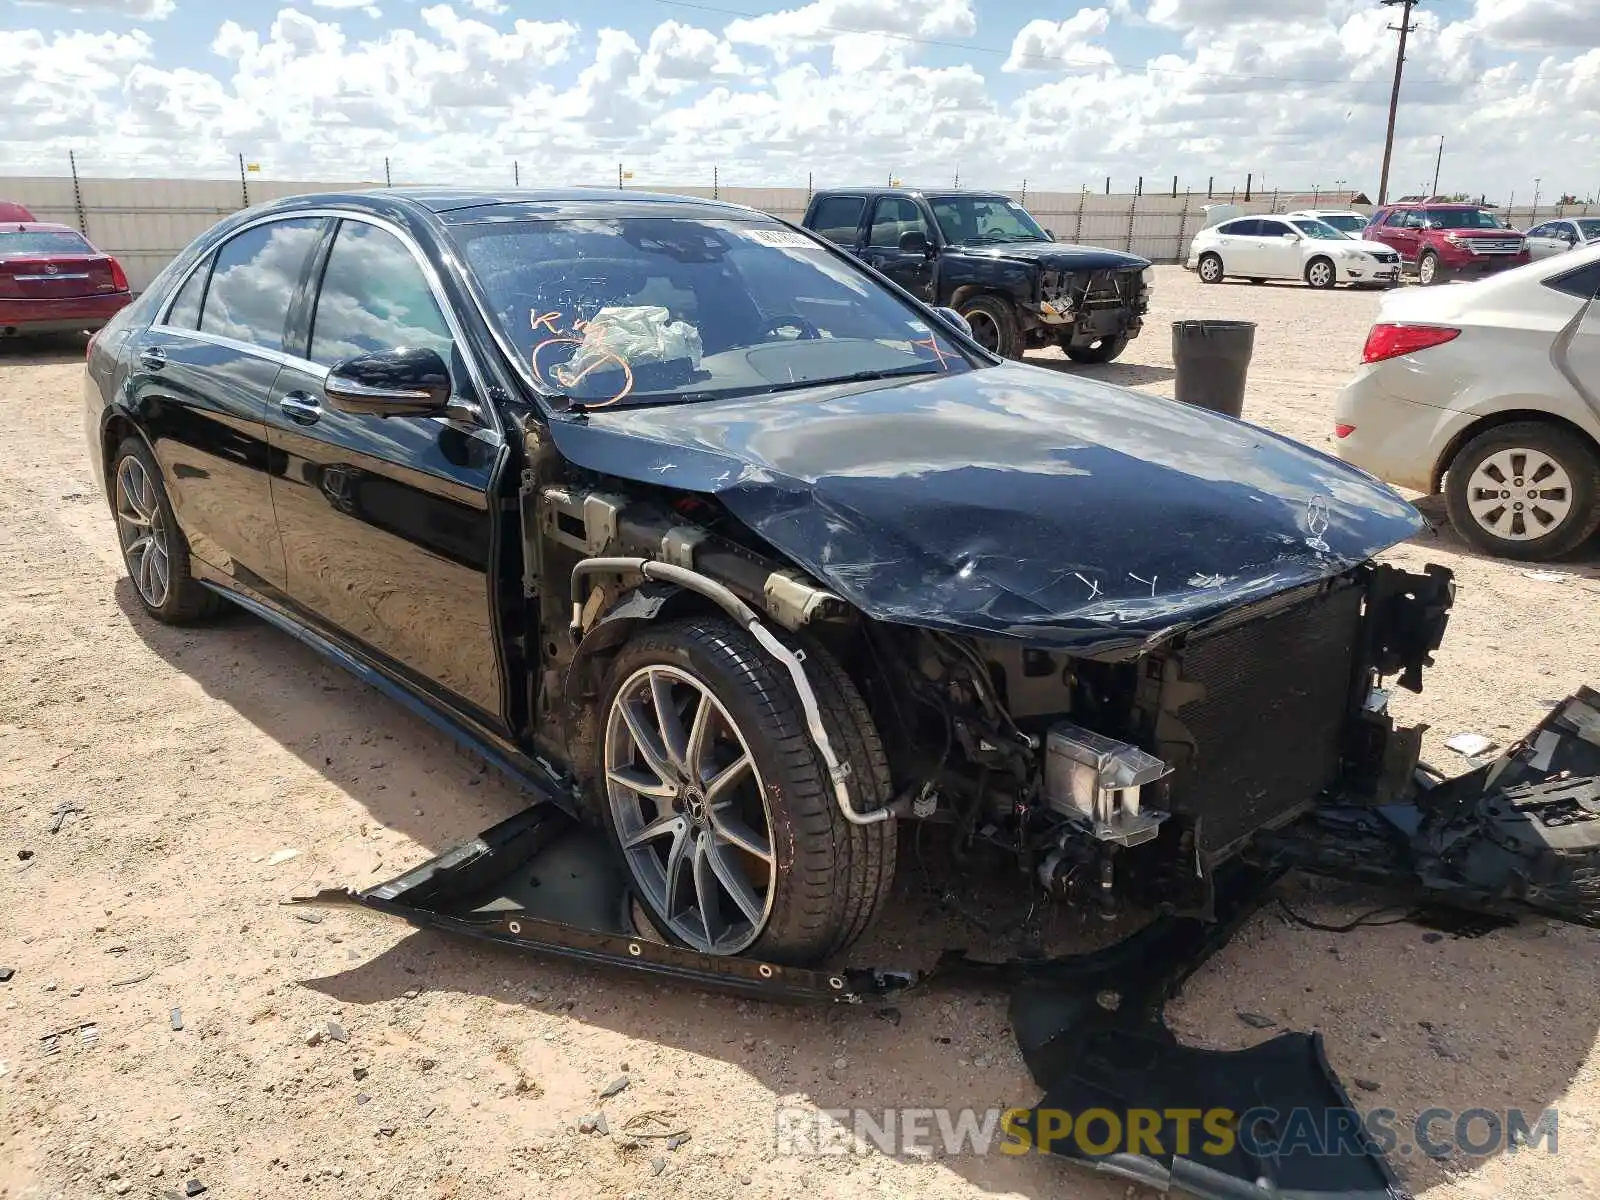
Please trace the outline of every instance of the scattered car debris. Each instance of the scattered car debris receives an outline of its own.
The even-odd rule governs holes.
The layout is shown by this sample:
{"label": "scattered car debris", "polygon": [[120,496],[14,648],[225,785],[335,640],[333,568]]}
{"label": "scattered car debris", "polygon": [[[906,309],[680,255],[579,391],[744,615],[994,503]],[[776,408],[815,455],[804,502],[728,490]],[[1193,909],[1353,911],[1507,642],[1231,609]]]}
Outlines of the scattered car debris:
{"label": "scattered car debris", "polygon": [[68,815],[73,814],[83,815],[85,810],[69,800],[63,800],[56,808],[53,813],[54,819],[50,831],[52,835],[59,833]]}
{"label": "scattered car debris", "polygon": [[1490,739],[1477,733],[1465,732],[1454,735],[1445,741],[1445,747],[1465,756],[1474,757],[1492,748],[1495,743]]}
{"label": "scattered car debris", "polygon": [[662,1157],[658,1156],[651,1159],[651,1174],[654,1176],[659,1176],[665,1171],[666,1165],[666,1160]]}
{"label": "scattered car debris", "polygon": [[173,1031],[181,1031],[183,1028],[183,1020],[180,1007],[173,1007],[170,1011],[170,1026]]}
{"label": "scattered car debris", "polygon": [[582,1116],[578,1123],[578,1132],[584,1134],[598,1133],[602,1135],[609,1135],[609,1127],[604,1111],[598,1111]]}
{"label": "scattered car debris", "polygon": [[109,985],[112,987],[124,987],[133,985],[149,979],[154,974],[153,970],[147,970],[139,974],[114,981]]}
{"label": "scattered car debris", "polygon": [[19,860],[26,862],[34,858],[34,850],[25,848],[17,850],[17,856]]}
{"label": "scattered car debris", "polygon": [[184,1193],[186,1197],[193,1197],[202,1194],[208,1190],[206,1185],[196,1178],[191,1178],[185,1182]]}
{"label": "scattered car debris", "polygon": [[322,913],[313,913],[305,911],[301,911],[294,914],[297,918],[308,923],[315,924],[320,924],[324,918]]}
{"label": "scattered car debris", "polygon": [[370,1072],[368,1067],[359,1065],[352,1068],[352,1072],[353,1078],[357,1081],[361,1081],[368,1077]]}
{"label": "scattered car debris", "polygon": [[1275,1027],[1278,1023],[1273,1019],[1257,1013],[1242,1011],[1237,1011],[1235,1015],[1240,1020],[1247,1025],[1256,1029],[1266,1029]]}
{"label": "scattered car debris", "polygon": [[326,1026],[326,1036],[331,1041],[341,1043],[347,1043],[349,1039],[347,1031],[337,1022],[330,1020]]}
{"label": "scattered car debris", "polygon": [[299,856],[301,852],[297,849],[284,848],[276,851],[269,855],[266,860],[267,865],[279,865]]}
{"label": "scattered car debris", "polygon": [[15,969],[8,966],[0,967],[0,983],[10,982],[14,977],[15,973]]}
{"label": "scattered car debris", "polygon": [[370,1102],[372,1098],[370,1095],[364,1092],[360,1092],[355,1097],[355,1101],[357,1105],[364,1105]]}
{"label": "scattered car debris", "polygon": [[314,1028],[306,1033],[303,1040],[305,1045],[309,1047],[314,1047],[322,1043],[324,1036],[323,1030]]}
{"label": "scattered car debris", "polygon": [[599,1093],[599,1098],[603,1100],[611,1098],[619,1094],[629,1086],[630,1081],[628,1075],[621,1075],[605,1086]]}

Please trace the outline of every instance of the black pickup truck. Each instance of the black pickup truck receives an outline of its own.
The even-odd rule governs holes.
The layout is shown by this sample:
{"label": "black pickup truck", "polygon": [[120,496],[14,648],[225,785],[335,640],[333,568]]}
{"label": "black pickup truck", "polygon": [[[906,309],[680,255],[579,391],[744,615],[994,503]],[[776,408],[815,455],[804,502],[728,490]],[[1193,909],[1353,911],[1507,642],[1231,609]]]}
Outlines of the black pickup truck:
{"label": "black pickup truck", "polygon": [[1019,358],[1026,350],[1056,343],[1076,362],[1096,363],[1114,360],[1140,331],[1149,300],[1149,260],[1120,251],[1058,242],[1018,202],[999,194],[964,191],[936,192],[888,188],[826,190],[814,194],[803,220],[804,227],[848,249],[918,298],[962,313],[980,344],[1004,356]]}

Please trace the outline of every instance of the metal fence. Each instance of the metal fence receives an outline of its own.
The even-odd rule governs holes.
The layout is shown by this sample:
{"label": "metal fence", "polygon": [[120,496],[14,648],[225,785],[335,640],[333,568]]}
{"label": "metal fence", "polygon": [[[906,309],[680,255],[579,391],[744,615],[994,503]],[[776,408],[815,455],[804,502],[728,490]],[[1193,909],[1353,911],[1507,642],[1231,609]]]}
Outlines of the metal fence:
{"label": "metal fence", "polygon": [[[281,181],[242,177],[235,180],[0,177],[0,198],[24,203],[38,219],[75,226],[123,263],[134,291],[143,289],[173,256],[218,220],[251,205],[300,193],[370,189],[371,181]],[[1206,205],[1233,202],[1245,213],[1281,212],[1296,208],[1352,208],[1366,213],[1371,206],[1351,203],[1351,193],[1283,191],[1255,192],[1247,202],[1237,190],[1170,194],[1036,191],[1025,188],[995,190],[1018,200],[1059,239],[1123,249],[1158,262],[1181,261],[1190,241],[1203,224]],[[649,190],[720,199],[799,221],[812,194],[812,188],[677,187],[657,184]],[[1600,214],[1600,205],[1547,206],[1498,210],[1520,229],[1562,215]]]}

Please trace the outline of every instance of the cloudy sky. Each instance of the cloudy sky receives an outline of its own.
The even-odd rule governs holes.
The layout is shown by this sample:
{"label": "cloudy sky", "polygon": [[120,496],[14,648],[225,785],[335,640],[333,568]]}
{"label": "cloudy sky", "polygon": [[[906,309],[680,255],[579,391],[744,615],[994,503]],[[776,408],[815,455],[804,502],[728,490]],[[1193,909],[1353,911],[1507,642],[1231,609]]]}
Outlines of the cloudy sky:
{"label": "cloudy sky", "polygon": [[[241,152],[268,177],[319,180],[381,179],[387,154],[397,181],[509,181],[514,158],[525,182],[601,182],[625,163],[635,185],[708,183],[715,163],[725,183],[796,186],[881,179],[1000,186],[1071,190],[1085,183],[1130,191],[1135,177],[1190,186],[1242,184],[1247,170],[1268,187],[1353,186],[1375,191],[1393,62],[1392,10],[1372,0],[1103,0],[1095,7],[1010,0],[818,0],[780,8],[768,0],[294,0],[9,0],[0,6],[0,173],[64,174],[69,146],[86,174],[227,176]],[[1423,0],[1407,66],[1392,187],[1409,192],[1430,182],[1438,134],[1447,135],[1441,188],[1530,200],[1538,176],[1544,196],[1600,190],[1600,0]]]}

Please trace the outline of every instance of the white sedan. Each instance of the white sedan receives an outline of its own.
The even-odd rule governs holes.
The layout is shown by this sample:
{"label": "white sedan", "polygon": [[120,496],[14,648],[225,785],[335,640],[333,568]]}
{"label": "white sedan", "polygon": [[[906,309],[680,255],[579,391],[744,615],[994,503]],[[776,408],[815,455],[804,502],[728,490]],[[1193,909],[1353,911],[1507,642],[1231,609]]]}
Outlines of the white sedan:
{"label": "white sedan", "polygon": [[1600,527],[1600,299],[1600,246],[1593,246],[1455,287],[1399,291],[1384,297],[1364,348],[1362,368],[1340,393],[1335,408],[1335,453],[1390,483],[1428,494],[1444,493],[1451,523],[1468,542],[1490,554],[1534,562],[1574,551]]}
{"label": "white sedan", "polygon": [[1553,220],[1529,229],[1526,235],[1527,244],[1531,255],[1534,260],[1582,248],[1586,245],[1600,240],[1600,217],[1578,217]]}
{"label": "white sedan", "polygon": [[1354,239],[1313,217],[1239,217],[1200,231],[1192,241],[1186,266],[1197,271],[1202,282],[1219,283],[1229,276],[1242,276],[1258,283],[1271,278],[1303,280],[1313,288],[1326,289],[1340,283],[1391,286],[1399,281],[1400,261],[1396,251],[1380,243]]}

